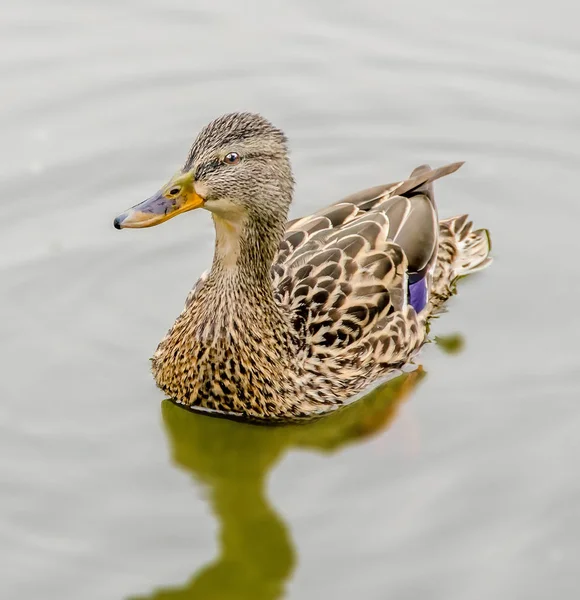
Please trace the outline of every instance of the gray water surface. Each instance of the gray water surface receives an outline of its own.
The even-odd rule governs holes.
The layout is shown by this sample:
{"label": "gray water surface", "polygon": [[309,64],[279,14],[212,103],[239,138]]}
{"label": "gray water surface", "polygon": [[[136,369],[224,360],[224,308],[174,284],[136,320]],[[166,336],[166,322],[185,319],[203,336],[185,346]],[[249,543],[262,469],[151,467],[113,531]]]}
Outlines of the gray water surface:
{"label": "gray water surface", "polygon": [[[7,600],[253,598],[442,600],[577,598],[580,591],[580,479],[580,364],[578,298],[580,119],[580,39],[572,3],[559,0],[534,6],[522,0],[474,3],[456,0],[396,2],[231,2],[207,3],[177,0],[47,2],[24,0],[5,6],[0,13],[1,133],[0,304],[0,482],[0,596]],[[150,230],[119,232],[112,229],[112,217],[155,191],[182,165],[196,131],[215,116],[233,110],[260,111],[289,134],[297,188],[292,217],[309,212],[362,187],[404,178],[417,164],[468,161],[459,172],[435,184],[441,216],[469,212],[477,225],[491,228],[495,261],[489,270],[461,283],[459,295],[433,327],[437,335],[460,334],[466,344],[453,356],[430,344],[420,357],[427,374],[393,414],[382,404],[383,416],[317,432],[315,438],[268,434],[172,412],[150,378],[148,358],[178,312],[189,289],[211,260],[213,233],[210,217],[197,211]],[[230,593],[219,589],[233,572]]]}

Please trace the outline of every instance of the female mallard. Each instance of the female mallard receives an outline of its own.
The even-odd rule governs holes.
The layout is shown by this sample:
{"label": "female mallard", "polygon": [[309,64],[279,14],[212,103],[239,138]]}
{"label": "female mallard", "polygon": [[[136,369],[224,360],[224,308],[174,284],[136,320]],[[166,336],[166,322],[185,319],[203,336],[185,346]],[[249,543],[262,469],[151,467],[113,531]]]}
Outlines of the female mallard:
{"label": "female mallard", "polygon": [[461,162],[432,170],[427,166],[417,167],[406,181],[367,189],[304,218],[286,223],[294,183],[284,133],[257,114],[239,113],[222,116],[205,127],[194,142],[184,167],[158,193],[114,219],[116,229],[149,227],[201,206],[211,212],[217,233],[212,267],[195,285],[182,312],[155,352],[151,366],[158,386],[180,405],[261,419],[291,419],[323,413],[364,389],[369,383],[408,363],[427,339],[427,322],[454,291],[455,279],[483,268],[491,262],[487,230],[473,231],[465,215],[438,222],[431,182],[460,168]]}

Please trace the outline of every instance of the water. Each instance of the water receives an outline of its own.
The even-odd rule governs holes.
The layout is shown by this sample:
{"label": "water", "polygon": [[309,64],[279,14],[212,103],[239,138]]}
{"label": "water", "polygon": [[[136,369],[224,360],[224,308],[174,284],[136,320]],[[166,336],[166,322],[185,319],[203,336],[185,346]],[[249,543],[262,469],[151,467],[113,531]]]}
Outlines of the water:
{"label": "water", "polygon": [[[3,9],[0,20],[2,218],[0,222],[0,356],[1,596],[6,599],[205,598],[288,598],[509,599],[577,598],[579,587],[580,484],[577,475],[580,434],[579,312],[577,171],[580,158],[580,44],[571,3],[559,0],[536,7],[522,1],[381,3],[363,0],[341,8],[330,2],[251,3],[164,1],[79,2],[24,0]],[[462,335],[464,350],[449,356],[432,344],[421,354],[426,376],[396,382],[336,421],[295,430],[260,429],[192,415],[163,404],[148,372],[148,358],[179,310],[191,285],[210,260],[214,237],[208,214],[193,213],[151,230],[118,232],[111,227],[112,217],[157,189],[181,164],[198,129],[217,114],[242,109],[260,111],[289,133],[298,187],[292,217],[317,208],[359,188],[405,177],[417,164],[467,160],[465,168],[435,185],[442,216],[468,211],[478,225],[491,228],[496,261],[491,269],[461,284],[460,294],[434,328],[436,335]]]}

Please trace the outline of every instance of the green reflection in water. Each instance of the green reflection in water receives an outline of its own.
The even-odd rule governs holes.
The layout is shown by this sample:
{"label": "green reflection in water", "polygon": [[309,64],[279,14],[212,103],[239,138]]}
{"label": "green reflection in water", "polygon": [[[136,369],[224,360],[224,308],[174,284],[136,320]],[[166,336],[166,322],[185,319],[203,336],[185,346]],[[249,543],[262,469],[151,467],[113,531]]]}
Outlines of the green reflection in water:
{"label": "green reflection in water", "polygon": [[441,336],[435,336],[434,341],[442,351],[448,354],[456,354],[462,351],[464,347],[464,338],[459,334],[451,334],[453,335]]}
{"label": "green reflection in water", "polygon": [[286,584],[296,564],[295,553],[288,529],[267,498],[267,477],[275,463],[291,448],[331,452],[368,437],[388,427],[396,415],[400,405],[425,375],[422,369],[400,376],[382,385],[360,400],[326,417],[308,423],[283,426],[252,425],[188,412],[168,401],[162,403],[162,415],[171,446],[173,461],[206,487],[210,504],[219,522],[219,557],[200,570],[184,586],[158,591],[147,597],[152,600],[271,600],[283,597]]}

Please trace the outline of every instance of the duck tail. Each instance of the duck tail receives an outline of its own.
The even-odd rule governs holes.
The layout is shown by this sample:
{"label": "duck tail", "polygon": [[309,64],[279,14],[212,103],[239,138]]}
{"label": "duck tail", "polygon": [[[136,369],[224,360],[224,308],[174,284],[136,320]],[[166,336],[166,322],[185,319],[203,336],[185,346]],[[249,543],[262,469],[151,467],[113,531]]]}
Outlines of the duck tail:
{"label": "duck tail", "polygon": [[442,312],[442,306],[447,299],[456,293],[456,284],[458,279],[486,268],[493,260],[490,255],[491,247],[490,235],[487,229],[472,230],[473,225],[466,214],[440,221],[439,243],[436,264],[433,279],[430,302],[431,306],[430,315]]}

